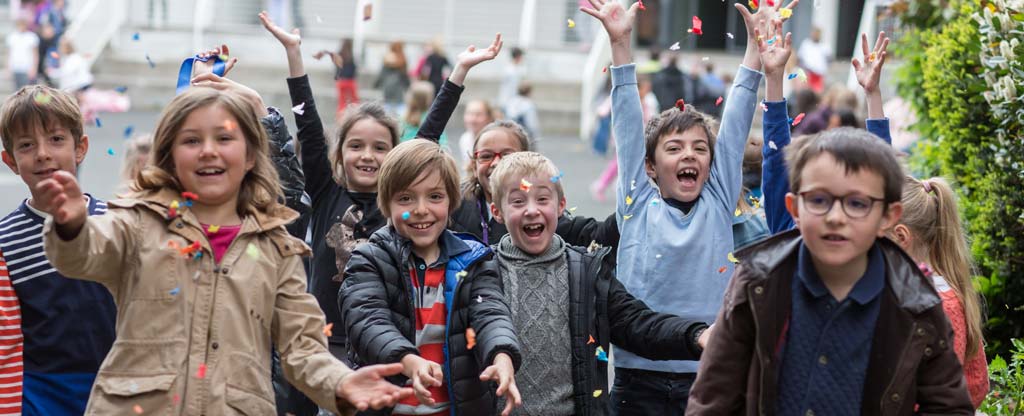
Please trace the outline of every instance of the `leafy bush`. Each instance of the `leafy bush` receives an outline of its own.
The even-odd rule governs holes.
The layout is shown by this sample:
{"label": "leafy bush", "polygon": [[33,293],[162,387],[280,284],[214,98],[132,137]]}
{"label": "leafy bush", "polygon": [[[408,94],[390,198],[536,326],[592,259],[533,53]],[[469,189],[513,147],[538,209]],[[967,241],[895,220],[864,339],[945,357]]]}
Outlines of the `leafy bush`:
{"label": "leafy bush", "polygon": [[1009,364],[1000,356],[995,356],[989,366],[989,373],[991,385],[989,393],[977,410],[989,416],[1006,415],[1018,415],[1024,412],[1024,340],[1012,339],[1013,350],[1010,356]]}

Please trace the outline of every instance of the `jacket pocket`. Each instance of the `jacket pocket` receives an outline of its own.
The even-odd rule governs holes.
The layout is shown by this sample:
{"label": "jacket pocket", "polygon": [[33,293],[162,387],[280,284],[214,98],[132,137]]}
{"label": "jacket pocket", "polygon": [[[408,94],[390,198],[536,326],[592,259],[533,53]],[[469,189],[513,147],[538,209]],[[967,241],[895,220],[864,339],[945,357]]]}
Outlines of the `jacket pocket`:
{"label": "jacket pocket", "polygon": [[276,413],[275,405],[266,398],[235,387],[229,384],[226,387],[226,403],[229,409],[225,414],[230,415],[243,415],[247,416],[268,415],[272,415]]}
{"label": "jacket pocket", "polygon": [[[107,415],[124,413],[125,409],[133,409],[136,413],[139,409],[148,414],[163,414],[172,411],[173,401],[169,396],[169,392],[176,378],[176,374],[163,374],[143,376],[134,376],[108,375],[101,372],[97,378],[94,390],[94,396],[90,403],[88,414],[93,415]],[[100,394],[96,395],[97,389]]]}
{"label": "jacket pocket", "polygon": [[[226,362],[231,374],[226,383],[228,394],[227,400],[230,406],[232,390],[243,393],[251,398],[247,401],[253,401],[252,398],[258,398],[263,402],[270,404],[272,410],[274,394],[270,381],[270,370],[248,354],[240,352],[232,352],[227,358]],[[236,393],[236,397],[241,396]],[[238,406],[246,406],[242,404]]]}

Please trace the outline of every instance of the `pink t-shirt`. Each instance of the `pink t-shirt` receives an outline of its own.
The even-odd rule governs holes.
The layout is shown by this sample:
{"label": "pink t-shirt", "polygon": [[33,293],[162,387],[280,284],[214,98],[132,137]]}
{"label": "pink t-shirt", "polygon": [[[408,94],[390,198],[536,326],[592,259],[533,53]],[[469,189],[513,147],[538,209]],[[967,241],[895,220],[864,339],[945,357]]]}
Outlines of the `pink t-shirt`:
{"label": "pink t-shirt", "polygon": [[232,242],[236,237],[241,229],[241,225],[231,226],[220,226],[212,232],[210,230],[210,225],[205,224],[201,224],[205,232],[214,252],[215,261],[219,264],[223,256]]}

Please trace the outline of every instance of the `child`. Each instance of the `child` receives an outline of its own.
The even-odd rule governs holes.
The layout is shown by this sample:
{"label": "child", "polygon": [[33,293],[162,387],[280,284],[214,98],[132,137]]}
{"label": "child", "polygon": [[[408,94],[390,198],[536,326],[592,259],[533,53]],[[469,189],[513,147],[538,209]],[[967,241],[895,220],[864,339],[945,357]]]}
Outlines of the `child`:
{"label": "child", "polygon": [[38,70],[39,54],[37,50],[40,43],[39,37],[28,28],[28,21],[19,18],[16,23],[16,31],[7,35],[6,40],[6,45],[8,49],[7,68],[8,72],[12,74],[15,89],[19,89],[35,81]]}
{"label": "child", "polygon": [[487,125],[495,121],[497,112],[487,100],[477,99],[467,103],[464,113],[463,119],[465,131],[459,138],[459,155],[464,166],[472,161],[472,149],[475,138],[480,131]]}
{"label": "child", "polygon": [[[891,148],[867,132],[842,127],[802,139],[786,150],[790,189],[784,204],[800,229],[776,235],[735,254],[741,261],[733,276],[690,397],[687,414],[808,414],[848,415],[973,414],[959,363],[950,345],[952,332],[942,310],[940,299],[912,260],[883,235],[901,217],[902,170]],[[767,76],[766,100],[780,99],[792,35],[764,37],[768,25],[762,25],[757,38]],[[774,21],[775,33],[781,34],[782,22]]]}
{"label": "child", "polygon": [[338,94],[337,113],[339,116],[351,104],[356,104],[359,102],[358,93],[358,87],[356,82],[357,70],[353,55],[353,47],[352,40],[348,38],[341,39],[338,52],[334,52],[323,50],[317,52],[312,56],[317,60],[321,59],[324,55],[329,55],[336,69],[334,77]]}
{"label": "child", "polygon": [[341,121],[336,141],[329,148],[301,56],[301,36],[295,31],[290,33],[275,25],[264,11],[259,16],[264,26],[285,48],[289,66],[289,77],[287,81],[293,105],[300,111],[294,111],[305,190],[312,202],[311,229],[313,259],[310,268],[310,291],[316,298],[332,329],[328,335],[330,351],[339,359],[347,360],[346,333],[338,306],[338,291],[341,285],[341,274],[356,244],[363,242],[387,222],[377,205],[377,182],[379,169],[385,156],[399,141],[397,122],[378,104],[369,102],[348,109]]}
{"label": "child", "polygon": [[513,120],[524,128],[529,136],[533,139],[533,145],[536,147],[541,136],[540,123],[536,105],[530,97],[532,90],[532,85],[528,82],[524,80],[519,83],[516,95],[509,99],[505,105],[505,114],[508,119]]}
{"label": "child", "polygon": [[[642,108],[629,46],[633,20],[638,8],[636,3],[627,11],[616,1],[592,0],[593,7],[580,9],[600,20],[608,33],[612,47],[613,113],[612,121],[619,167],[617,217],[622,239],[617,257],[630,260],[620,262],[617,275],[627,289],[654,310],[698,321],[711,322],[722,298],[732,266],[729,255],[733,250],[732,225],[736,203],[741,193],[741,169],[743,151],[753,119],[761,65],[754,42],[752,21],[774,17],[782,2],[770,6],[763,4],[753,15],[737,3],[747,27],[748,46],[726,105],[717,137],[712,130],[715,120],[680,103],[650,121],[645,132],[642,120]],[[621,415],[642,414],[680,414],[686,408],[686,396],[697,369],[696,361],[653,362],[640,357],[626,349],[615,347],[616,377],[611,399],[615,412]]]}
{"label": "child", "polygon": [[566,205],[561,180],[551,180],[559,171],[550,160],[536,152],[516,152],[499,162],[490,179],[495,201],[491,208],[494,216],[510,230],[494,248],[513,322],[523,348],[523,364],[517,374],[517,386],[528,399],[519,414],[530,415],[567,415],[604,414],[608,408],[607,351],[610,342],[625,346],[649,359],[698,359],[702,350],[698,341],[707,328],[706,324],[655,312],[629,294],[615,277],[612,250],[606,247],[590,250],[569,245],[555,233],[555,226]]}
{"label": "child", "polygon": [[152,145],[152,135],[148,133],[143,133],[126,140],[121,172],[121,182],[118,186],[119,193],[125,193],[130,192],[131,185],[137,176],[148,163],[151,155]]}
{"label": "child", "polygon": [[0,302],[0,323],[5,329],[0,330],[0,385],[7,386],[0,388],[0,416],[14,416],[22,414],[23,370],[23,362],[24,340],[21,328],[21,313],[17,297],[10,280],[7,264],[0,251],[0,293],[4,297]]}
{"label": "child", "polygon": [[901,201],[904,208],[900,222],[888,235],[917,262],[926,264],[934,273],[930,276],[942,300],[943,308],[953,328],[953,348],[963,367],[972,404],[976,407],[980,405],[988,391],[989,383],[982,331],[983,325],[980,300],[971,280],[971,265],[970,254],[958,212],[955,193],[948,183],[942,178],[932,178],[921,180],[906,176]]}
{"label": "child", "polygon": [[379,76],[373,87],[381,90],[383,94],[383,100],[385,108],[392,114],[402,113],[404,95],[410,84],[410,80],[407,71],[407,61],[404,49],[404,43],[401,41],[394,41],[389,44],[389,50],[384,56],[382,65]]}
{"label": "child", "polygon": [[298,215],[280,204],[280,185],[268,155],[268,139],[257,118],[255,107],[234,92],[195,87],[173,99],[161,116],[154,135],[154,162],[138,175],[131,198],[112,202],[107,215],[87,217],[85,201],[72,174],[60,170],[34,187],[40,207],[53,216],[44,227],[46,254],[63,274],[104,284],[118,301],[117,341],[103,365],[90,398],[87,414],[112,414],[132,405],[137,414],[145,411],[178,414],[219,413],[231,408],[247,414],[271,414],[275,411],[270,377],[271,347],[277,348],[288,379],[321,406],[336,412],[388,406],[412,393],[381,380],[400,371],[399,366],[371,366],[353,372],[328,353],[322,316],[311,296],[305,293],[305,276],[299,256],[309,253],[306,246],[286,233],[284,226]]}
{"label": "child", "polygon": [[[357,246],[347,267],[339,296],[341,309],[358,364],[401,363],[405,383],[413,387],[416,397],[401,401],[391,415],[492,415],[496,406],[488,380],[498,381],[497,395],[509,398],[502,414],[507,415],[521,400],[515,385],[514,373],[520,362],[519,347],[490,250],[470,236],[455,234],[447,230],[448,218],[458,204],[458,174],[454,160],[432,141],[416,139],[401,144],[389,153],[381,167],[378,197],[378,204],[390,223],[372,235],[368,243]],[[481,373],[479,368],[490,365]]]}
{"label": "child", "polygon": [[[27,185],[32,196],[0,221],[0,244],[21,309],[21,327],[24,334],[24,392],[23,412],[28,415],[43,414],[83,414],[98,368],[114,342],[116,309],[110,293],[101,284],[67,279],[51,265],[43,251],[43,224],[47,217],[37,185],[59,171],[74,175],[87,153],[89,141],[83,130],[82,116],[73,98],[68,93],[44,86],[27,86],[8,98],[0,111],[0,136],[3,140],[3,160]],[[84,193],[80,200],[89,215],[103,215],[107,210],[107,203]]]}
{"label": "child", "polygon": [[[497,244],[507,232],[505,226],[494,219],[490,211],[491,199],[489,187],[489,178],[495,164],[503,157],[514,152],[531,150],[532,146],[529,138],[521,126],[512,121],[500,120],[488,124],[476,136],[472,147],[473,153],[462,188],[462,201],[452,217],[452,227],[454,231],[470,233],[488,245]],[[469,68],[477,63],[495,58],[502,46],[500,33],[489,48],[477,50],[472,46],[458,56],[458,62],[449,79],[445,81],[416,136],[437,142],[456,107],[464,89],[463,84]],[[575,217],[565,212],[559,219],[558,233],[572,245],[589,246],[592,242],[614,247],[619,239],[613,216],[602,223],[589,218]]]}
{"label": "child", "polygon": [[[402,116],[401,133],[401,141],[406,141],[417,137],[417,132],[421,127],[426,117],[427,111],[431,107],[437,93],[432,84],[426,81],[418,81],[413,83],[406,92],[405,101],[405,111]],[[447,147],[447,135],[442,135],[440,143],[443,147]]]}

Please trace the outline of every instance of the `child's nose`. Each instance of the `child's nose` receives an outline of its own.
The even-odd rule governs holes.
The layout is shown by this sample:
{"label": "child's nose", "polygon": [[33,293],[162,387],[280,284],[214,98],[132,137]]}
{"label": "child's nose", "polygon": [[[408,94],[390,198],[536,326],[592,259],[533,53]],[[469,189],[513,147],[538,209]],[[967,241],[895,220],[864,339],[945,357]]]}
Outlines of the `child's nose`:
{"label": "child's nose", "polygon": [[842,200],[838,198],[833,201],[833,204],[829,211],[827,212],[825,217],[826,221],[832,224],[838,224],[844,222],[847,218],[846,214],[842,205]]}

